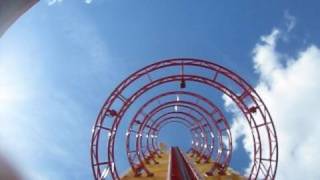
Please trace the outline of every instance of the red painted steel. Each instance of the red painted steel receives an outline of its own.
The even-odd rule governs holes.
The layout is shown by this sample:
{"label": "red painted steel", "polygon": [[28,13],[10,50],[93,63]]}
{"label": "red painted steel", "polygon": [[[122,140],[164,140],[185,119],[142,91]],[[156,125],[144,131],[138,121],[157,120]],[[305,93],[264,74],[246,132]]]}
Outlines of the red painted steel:
{"label": "red painted steel", "polygon": [[[132,150],[129,146],[130,135],[129,131],[134,129],[137,116],[142,112],[149,115],[142,121],[138,124],[140,124],[139,129],[141,129],[141,125],[148,123],[151,118],[162,110],[165,109],[170,108],[176,105],[189,109],[197,113],[201,116],[201,120],[205,120],[205,124],[209,131],[204,131],[205,127],[201,126],[197,126],[190,129],[190,131],[197,135],[198,134],[207,137],[209,133],[213,132],[212,128],[217,128],[219,135],[219,148],[217,148],[218,154],[216,161],[222,165],[222,167],[227,167],[230,161],[232,149],[232,145],[231,134],[229,130],[229,126],[221,111],[212,103],[206,98],[199,95],[195,93],[180,91],[176,91],[172,92],[167,92],[159,95],[151,99],[140,108],[131,122],[128,128],[127,139],[127,150],[129,161],[131,165],[132,169],[136,174],[140,174],[140,170],[144,170],[148,175],[149,171],[145,167],[143,161],[144,159],[148,163],[151,158],[154,161],[154,154],[156,154],[156,150],[151,152],[148,148],[148,155],[145,155],[143,150],[141,149],[142,145],[141,140],[144,136],[144,135],[137,137],[136,146],[141,148],[139,149]],[[170,95],[188,95],[206,102],[210,105],[212,112],[208,112],[207,110],[195,103],[184,101],[172,101],[166,102],[160,101],[163,103],[159,106],[158,106],[149,112],[145,112],[143,109],[153,102],[159,100],[159,98],[164,98]],[[212,138],[213,143],[209,143],[208,139],[206,137],[203,142],[199,143],[198,147],[193,145],[192,152],[195,153],[199,158],[197,162],[200,162],[203,158],[207,163],[211,157],[213,151],[214,143]],[[223,145],[222,134],[221,126],[217,126],[217,120],[223,121],[227,126],[223,128],[228,131],[228,137],[225,138],[228,140],[227,150]],[[157,119],[153,121],[153,125],[145,126],[140,130],[135,130],[140,135],[145,127],[148,127],[150,131],[156,121],[169,114],[175,113],[174,112],[170,113],[164,114]],[[195,107],[211,118],[211,124],[204,115],[197,110],[185,105],[190,105]],[[132,155],[128,152],[133,152],[137,153],[132,157],[137,157],[138,161],[135,165],[135,159],[131,159]],[[216,113],[220,115],[216,120],[211,117]],[[198,144],[199,140],[192,140]],[[139,159],[139,152],[143,156]],[[201,131],[197,133],[196,130],[200,129]],[[148,134],[148,138],[153,135]],[[196,150],[199,146],[200,150]],[[147,143],[145,147],[148,147]],[[191,117],[194,119],[196,117]]]}
{"label": "red painted steel", "polygon": [[[93,173],[95,179],[104,179],[104,176],[108,176],[114,179],[119,179],[118,171],[115,162],[114,149],[115,151],[115,135],[124,115],[130,106],[141,96],[150,90],[165,84],[175,82],[180,82],[180,88],[188,90],[189,82],[196,82],[217,90],[227,96],[233,101],[247,121],[249,127],[251,131],[253,143],[253,161],[250,174],[248,176],[249,179],[274,179],[276,174],[278,159],[278,141],[273,121],[265,104],[255,90],[248,83],[235,73],[221,66],[208,61],[186,58],[179,59],[171,59],[158,62],[145,67],[131,75],[117,86],[105,102],[98,116],[93,129],[91,144],[91,161]],[[129,94],[123,95],[126,89],[130,89],[136,81],[145,79],[150,80]],[[107,147],[101,147],[99,143],[101,136],[108,134]],[[174,74],[166,74],[170,72],[165,70],[168,68],[179,68],[181,71]],[[195,68],[204,73],[189,74],[189,69]],[[103,156],[99,155],[100,150],[107,148],[107,155]],[[163,72],[157,79],[151,76],[159,71]],[[122,104],[121,107],[115,108],[114,103],[119,100]],[[217,121],[216,125],[220,126],[222,121]],[[205,74],[212,74],[211,78],[205,75]],[[105,122],[110,122],[107,126]]]}
{"label": "red painted steel", "polygon": [[169,175],[168,179],[171,180],[197,180],[197,174],[193,171],[191,166],[188,163],[182,154],[182,153],[178,147],[173,147],[171,148],[170,163]]}

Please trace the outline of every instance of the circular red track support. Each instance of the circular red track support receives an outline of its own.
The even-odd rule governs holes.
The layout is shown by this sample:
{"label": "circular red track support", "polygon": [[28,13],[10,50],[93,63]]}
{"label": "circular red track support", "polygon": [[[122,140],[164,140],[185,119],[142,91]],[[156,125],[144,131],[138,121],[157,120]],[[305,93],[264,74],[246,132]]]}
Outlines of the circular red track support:
{"label": "circular red track support", "polygon": [[[190,82],[204,85],[224,94],[230,98],[238,108],[246,120],[251,131],[253,152],[252,159],[253,160],[250,173],[247,175],[249,179],[274,179],[276,173],[278,161],[278,141],[273,121],[265,104],[255,90],[248,83],[235,73],[221,66],[208,61],[194,59],[183,58],[179,59],[171,59],[158,62],[145,67],[131,75],[121,83],[111,94],[105,102],[99,113],[93,129],[91,144],[91,160],[93,173],[95,179],[104,179],[108,176],[114,179],[120,179],[115,161],[115,138],[120,124],[129,107],[144,94],[158,87],[175,82],[180,83],[180,88],[186,88]],[[144,79],[149,79],[149,81],[138,85],[134,83]],[[101,154],[102,149],[107,149],[106,154]],[[134,85],[136,90],[126,91],[128,89],[133,88]],[[121,102],[121,105],[116,106],[117,102]],[[172,73],[174,68],[178,71]],[[190,70],[197,69],[195,73]],[[157,73],[157,78],[153,78]]]}
{"label": "circular red track support", "polygon": [[[135,115],[128,128],[127,135],[127,149],[128,159],[135,174],[140,176],[140,171],[144,170],[148,175],[152,175],[144,165],[145,160],[148,164],[150,159],[157,163],[153,158],[157,151],[150,151],[148,140],[155,131],[160,131],[154,126],[159,120],[163,122],[162,118],[172,114],[182,114],[190,117],[196,122],[200,118],[200,124],[194,124],[190,130],[194,138],[200,137],[202,141],[196,140],[192,140],[193,144],[192,152],[200,157],[197,162],[203,161],[208,163],[212,156],[214,145],[214,130],[215,128],[218,133],[219,148],[215,148],[218,154],[215,160],[217,162],[223,167],[228,167],[230,161],[232,149],[232,141],[228,123],[219,109],[206,98],[194,93],[182,91],[175,91],[173,92],[168,92],[158,95],[151,99],[140,108]],[[179,96],[183,95],[193,97],[197,101],[201,100],[205,102],[210,106],[208,111],[197,103],[182,100],[165,102],[161,100],[162,104],[158,106],[149,112],[145,111],[145,108],[149,106],[152,102],[158,101],[162,98],[166,98],[171,95]],[[157,119],[152,121],[151,120],[156,114],[167,109],[173,109],[174,105],[180,108],[186,108],[188,112],[172,112],[163,114]],[[142,133],[146,127],[150,131],[146,134],[147,144],[144,146],[147,148],[148,156],[142,148],[143,146],[142,139],[146,136]],[[136,138],[132,138],[136,142],[135,149],[129,148],[130,142],[131,131]],[[223,131],[227,131],[225,139],[229,141],[224,147],[223,140]],[[145,117],[143,121],[137,120],[138,114],[142,114]],[[199,118],[193,116],[188,114],[188,113],[194,112],[199,115]],[[153,124],[148,124],[150,121]],[[208,117],[211,120],[207,120]],[[138,123],[138,126],[134,125]],[[216,114],[219,116],[214,116]]]}

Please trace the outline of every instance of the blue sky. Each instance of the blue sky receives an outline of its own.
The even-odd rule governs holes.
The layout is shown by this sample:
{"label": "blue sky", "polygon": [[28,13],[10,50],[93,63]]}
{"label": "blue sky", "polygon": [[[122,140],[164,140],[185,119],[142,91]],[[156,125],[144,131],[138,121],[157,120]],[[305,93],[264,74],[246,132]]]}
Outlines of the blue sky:
{"label": "blue sky", "polygon": [[[317,71],[308,71],[312,67],[318,67],[319,61],[317,51],[320,43],[319,2],[315,1],[304,2],[300,1],[214,1],[210,0],[198,1],[174,1],[170,0],[154,1],[94,0],[90,1],[70,0],[44,1],[37,4],[17,21],[4,35],[0,40],[0,152],[11,161],[25,179],[92,179],[90,164],[89,147],[92,126],[103,102],[116,85],[137,69],[162,59],[177,57],[190,57],[211,60],[236,72],[259,90],[272,108],[280,133],[279,138],[283,140],[283,149],[293,154],[281,156],[280,163],[287,164],[287,160],[293,159],[302,162],[302,167],[309,167],[309,179],[318,179],[320,175],[312,169],[312,161],[302,159],[304,153],[317,155],[312,138],[320,136],[304,130],[307,143],[302,145],[301,153],[292,150],[303,140],[294,141],[288,137],[300,137],[297,132],[302,118],[306,124],[318,124],[314,121],[319,103],[314,101],[318,96],[319,80],[313,78],[310,85],[290,83],[290,79],[299,79],[299,82],[309,82],[311,77],[319,77]],[[240,145],[246,143],[244,134],[238,133],[238,147],[233,165],[240,171],[244,171],[249,162],[246,148]],[[293,116],[290,128],[286,127],[288,117],[282,113],[290,114],[300,108],[301,103],[314,108],[308,108],[309,115],[299,114]],[[290,175],[290,171],[284,166],[279,166],[279,180]],[[279,102],[273,99],[282,99],[284,104],[293,104],[289,107],[283,105],[277,109]],[[179,137],[170,143],[184,145],[187,142],[178,142]],[[291,92],[294,88],[298,94],[281,94],[280,92]],[[302,98],[300,92],[306,93],[312,98]],[[299,127],[305,130],[311,128],[307,126]],[[272,34],[277,29],[279,33]],[[172,132],[168,126],[167,132]],[[279,84],[286,85],[280,88]],[[307,68],[299,70],[302,66]],[[295,117],[301,117],[295,121]]]}

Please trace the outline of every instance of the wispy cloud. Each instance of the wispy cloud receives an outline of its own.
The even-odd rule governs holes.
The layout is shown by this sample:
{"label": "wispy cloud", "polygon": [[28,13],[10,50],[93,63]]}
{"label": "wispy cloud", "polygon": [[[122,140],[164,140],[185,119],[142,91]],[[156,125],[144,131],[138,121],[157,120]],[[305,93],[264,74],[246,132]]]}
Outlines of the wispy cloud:
{"label": "wispy cloud", "polygon": [[87,4],[91,4],[93,0],[85,0],[84,2]]}
{"label": "wispy cloud", "polygon": [[[49,7],[50,6],[55,5],[63,2],[65,0],[46,0],[46,1]],[[94,1],[92,0],[84,0],[82,1],[86,4],[90,4]]]}
{"label": "wispy cloud", "polygon": [[[74,11],[76,15],[72,16],[68,13],[62,13],[57,17],[51,18],[51,21],[44,21],[39,24],[49,22],[61,27],[56,30],[62,34],[55,34],[51,32],[54,38],[50,39],[45,38],[46,33],[42,31],[34,24],[28,23],[20,27],[16,34],[6,37],[0,44],[0,149],[19,171],[24,179],[87,179],[91,177],[90,166],[88,155],[88,144],[90,140],[90,131],[97,112],[88,110],[98,93],[93,93],[94,89],[109,81],[110,77],[106,71],[108,67],[109,58],[105,44],[94,25],[79,11]],[[31,33],[27,38],[28,46],[19,40],[25,35],[25,30],[35,32],[36,36]],[[58,46],[64,47],[57,51]],[[34,18],[39,14],[33,14]],[[64,48],[73,47],[74,49]],[[63,1],[54,1],[58,3]],[[97,78],[101,76],[101,80]]]}
{"label": "wispy cloud", "polygon": [[[320,50],[316,45],[311,45],[307,48],[298,52],[298,57],[291,58],[276,50],[277,43],[282,39],[283,32],[279,29],[275,28],[269,35],[262,36],[260,42],[257,43],[253,51],[253,60],[255,69],[259,75],[260,79],[256,89],[267,105],[270,111],[274,121],[278,135],[279,145],[279,166],[277,178],[281,180],[290,179],[319,179],[320,175],[317,164],[320,160],[320,145],[316,142],[320,137],[320,123],[318,122],[320,102],[318,101],[320,98],[320,70]],[[233,135],[235,139],[245,136],[244,140],[245,148],[251,156],[252,154],[252,145],[250,133],[246,130],[240,130],[247,125],[244,120],[237,117],[232,126],[233,130]],[[288,14],[284,16],[288,19],[288,31],[291,31],[295,24],[295,18]],[[226,100],[226,107],[232,108]]]}
{"label": "wispy cloud", "polygon": [[50,6],[55,4],[63,2],[63,0],[47,0],[47,4]]}
{"label": "wispy cloud", "polygon": [[289,32],[295,27],[296,23],[296,17],[293,16],[287,11],[284,12],[284,17],[286,20],[287,31]]}

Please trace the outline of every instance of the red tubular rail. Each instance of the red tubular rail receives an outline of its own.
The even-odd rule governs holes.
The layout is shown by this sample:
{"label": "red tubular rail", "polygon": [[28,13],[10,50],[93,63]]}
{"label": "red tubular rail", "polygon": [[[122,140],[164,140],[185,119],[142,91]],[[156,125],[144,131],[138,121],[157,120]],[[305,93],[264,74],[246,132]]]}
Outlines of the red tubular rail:
{"label": "red tubular rail", "polygon": [[169,171],[168,178],[170,180],[196,180],[198,179],[197,176],[192,169],[192,168],[188,163],[182,154],[182,153],[178,147],[172,147],[171,150],[170,161],[169,168],[168,173]]}
{"label": "red tubular rail", "polygon": [[[95,180],[105,179],[106,177],[114,179],[120,179],[119,175],[115,153],[116,137],[119,127],[129,108],[143,95],[163,85],[170,83],[179,82],[182,89],[187,87],[193,83],[201,84],[208,87],[208,92],[213,89],[229,97],[238,108],[247,124],[250,129],[252,141],[252,163],[248,175],[248,179],[275,179],[278,163],[278,142],[276,130],[271,116],[265,104],[254,88],[243,79],[232,71],[217,64],[204,60],[188,58],[177,58],[162,61],[152,64],[141,69],[132,74],[118,85],[106,100],[101,109],[98,115],[92,131],[91,146],[90,152],[92,169]],[[216,124],[224,131],[227,125],[218,120]],[[138,91],[137,88],[135,82],[139,82]],[[231,155],[225,160],[230,161]],[[200,73],[194,73],[195,68]],[[144,79],[150,80],[147,83]],[[159,71],[164,72],[159,75]],[[141,137],[141,133],[137,140]],[[106,149],[107,153],[103,153]]]}

